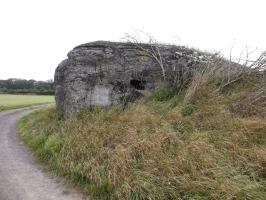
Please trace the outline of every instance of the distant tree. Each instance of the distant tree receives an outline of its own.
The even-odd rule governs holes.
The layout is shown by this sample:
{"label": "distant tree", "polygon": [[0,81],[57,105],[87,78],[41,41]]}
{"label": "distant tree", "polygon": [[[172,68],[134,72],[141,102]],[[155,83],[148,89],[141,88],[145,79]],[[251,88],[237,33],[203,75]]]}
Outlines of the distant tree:
{"label": "distant tree", "polygon": [[54,84],[52,79],[45,81],[37,81],[32,79],[30,80],[20,79],[13,78],[5,80],[0,80],[0,92],[3,93],[30,93],[37,94],[50,95],[54,94]]}

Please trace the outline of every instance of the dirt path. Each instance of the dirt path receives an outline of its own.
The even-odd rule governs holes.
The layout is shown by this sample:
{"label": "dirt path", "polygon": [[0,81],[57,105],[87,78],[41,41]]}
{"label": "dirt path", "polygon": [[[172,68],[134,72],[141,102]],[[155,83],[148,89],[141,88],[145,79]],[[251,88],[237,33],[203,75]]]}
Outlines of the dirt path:
{"label": "dirt path", "polygon": [[17,124],[19,119],[33,111],[29,109],[18,109],[8,111],[0,112],[0,200],[77,200],[86,199],[69,186],[63,183],[63,181],[53,177],[50,173],[44,172],[41,166],[35,163],[31,152],[21,140],[18,135],[17,130]]}

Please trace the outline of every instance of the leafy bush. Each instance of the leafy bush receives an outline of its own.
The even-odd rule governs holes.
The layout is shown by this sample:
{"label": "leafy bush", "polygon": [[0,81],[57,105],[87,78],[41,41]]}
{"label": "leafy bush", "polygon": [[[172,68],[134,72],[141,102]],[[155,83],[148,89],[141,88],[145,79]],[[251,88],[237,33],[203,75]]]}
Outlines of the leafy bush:
{"label": "leafy bush", "polygon": [[191,115],[194,111],[194,106],[190,104],[186,105],[182,110],[182,114],[183,116],[187,116]]}
{"label": "leafy bush", "polygon": [[165,85],[162,85],[156,88],[153,92],[153,98],[157,101],[166,101],[170,99],[176,95],[177,93],[176,89],[172,86],[164,84]]}

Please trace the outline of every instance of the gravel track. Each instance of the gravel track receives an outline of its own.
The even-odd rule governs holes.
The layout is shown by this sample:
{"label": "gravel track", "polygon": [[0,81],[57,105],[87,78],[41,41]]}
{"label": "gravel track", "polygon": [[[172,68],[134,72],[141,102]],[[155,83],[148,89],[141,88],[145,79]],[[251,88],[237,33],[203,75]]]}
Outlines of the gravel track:
{"label": "gravel track", "polygon": [[26,108],[22,109],[12,110],[0,112],[0,200],[85,200],[86,198],[79,192],[70,185],[65,183],[65,181],[55,177],[50,173],[42,169],[44,168],[35,162],[33,154],[21,139],[19,136],[17,127],[19,119],[35,110],[37,108],[29,109]]}

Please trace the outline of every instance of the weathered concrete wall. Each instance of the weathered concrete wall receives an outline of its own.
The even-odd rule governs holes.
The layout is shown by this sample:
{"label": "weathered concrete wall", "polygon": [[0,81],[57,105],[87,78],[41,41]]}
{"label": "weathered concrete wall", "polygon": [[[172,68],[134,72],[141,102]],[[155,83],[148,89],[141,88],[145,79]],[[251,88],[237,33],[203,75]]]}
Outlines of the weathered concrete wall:
{"label": "weathered concrete wall", "polygon": [[[133,44],[112,42],[98,41],[81,45],[69,52],[68,58],[60,63],[56,70],[55,75],[56,105],[58,110],[64,113],[65,116],[68,117],[77,112],[84,106],[88,107],[95,106],[108,106],[116,104],[122,104],[129,101],[133,101],[141,96],[143,91],[153,89],[158,81],[162,80],[162,72],[160,66],[157,62],[146,53]],[[174,46],[160,46],[160,51],[166,72],[167,80],[171,80],[174,74],[178,73],[181,69],[186,70],[198,66],[207,59],[205,54],[182,47]],[[151,46],[143,44],[144,49]]]}

